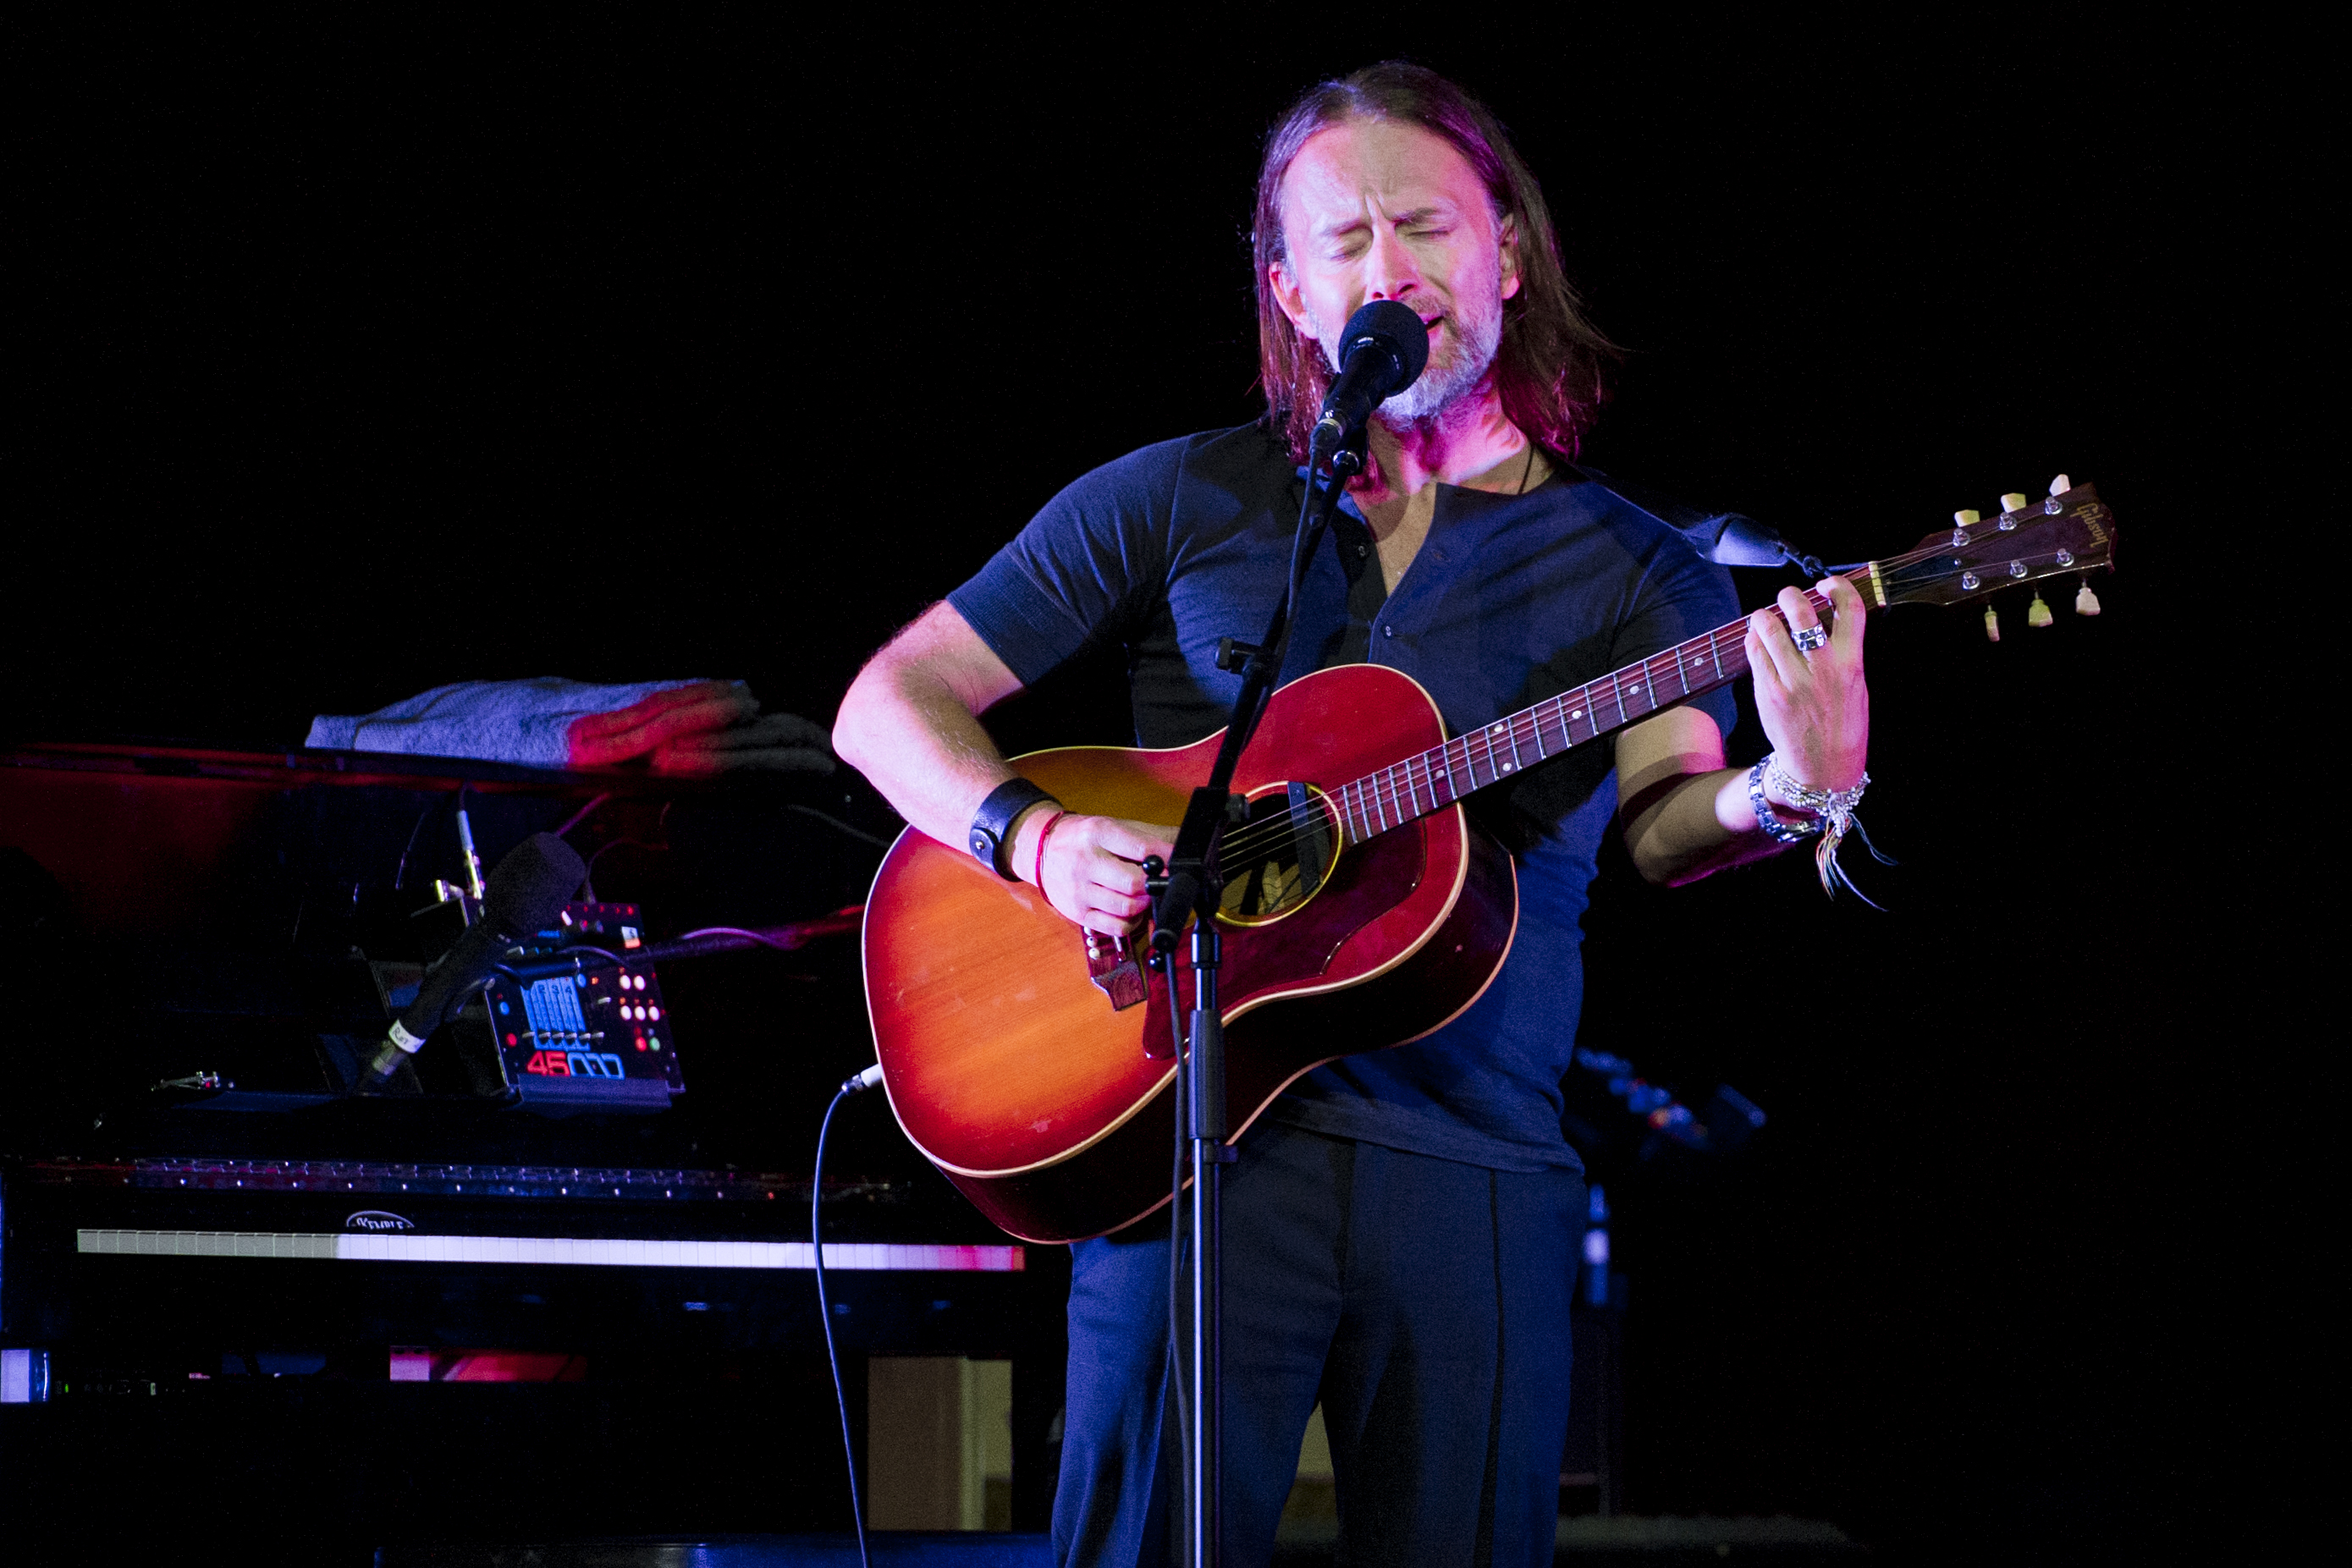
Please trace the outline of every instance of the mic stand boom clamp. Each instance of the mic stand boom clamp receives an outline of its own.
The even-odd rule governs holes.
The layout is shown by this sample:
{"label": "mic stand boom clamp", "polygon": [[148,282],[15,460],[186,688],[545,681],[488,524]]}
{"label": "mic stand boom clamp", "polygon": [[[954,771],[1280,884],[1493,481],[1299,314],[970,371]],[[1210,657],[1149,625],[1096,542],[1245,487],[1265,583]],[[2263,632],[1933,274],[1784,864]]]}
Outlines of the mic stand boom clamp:
{"label": "mic stand boom clamp", "polygon": [[1235,654],[1245,659],[1240,693],[1207,782],[1192,792],[1168,862],[1145,862],[1153,907],[1152,956],[1167,981],[1171,1019],[1178,999],[1176,952],[1190,917],[1193,998],[1178,1061],[1178,1095],[1190,1204],[1179,1193],[1171,1207],[1171,1248],[1178,1248],[1186,1219],[1192,1238],[1184,1292],[1190,1311],[1189,1363],[1178,1361],[1180,1402],[1188,1394],[1192,1417],[1184,1470],[1186,1561],[1191,1568],[1215,1568],[1221,1549],[1221,1167],[1238,1157],[1230,1146],[1222,1019],[1216,990],[1221,960],[1219,841],[1243,801],[1230,789],[1242,752],[1252,737],[1281,667],[1302,578],[1349,477],[1363,467],[1365,432],[1360,423],[1328,455],[1331,481],[1318,489],[1314,477],[1326,455],[1320,439],[1311,452],[1286,588],[1263,642],[1254,646],[1225,638],[1219,663],[1229,670]]}

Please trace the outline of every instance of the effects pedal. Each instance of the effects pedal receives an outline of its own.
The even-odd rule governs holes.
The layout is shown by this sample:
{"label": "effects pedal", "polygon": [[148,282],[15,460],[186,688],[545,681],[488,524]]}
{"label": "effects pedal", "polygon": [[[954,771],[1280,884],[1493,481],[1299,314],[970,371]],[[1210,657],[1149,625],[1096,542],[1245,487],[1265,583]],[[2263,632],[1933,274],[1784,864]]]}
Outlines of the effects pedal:
{"label": "effects pedal", "polygon": [[652,964],[631,962],[630,954],[645,946],[641,911],[634,903],[575,903],[565,905],[556,926],[535,933],[522,946],[525,959],[541,960],[585,946],[618,957],[618,967],[587,953],[577,973],[524,983],[497,975],[484,990],[484,1000],[508,1084],[525,1106],[551,1112],[664,1110],[684,1088],[673,1029]]}

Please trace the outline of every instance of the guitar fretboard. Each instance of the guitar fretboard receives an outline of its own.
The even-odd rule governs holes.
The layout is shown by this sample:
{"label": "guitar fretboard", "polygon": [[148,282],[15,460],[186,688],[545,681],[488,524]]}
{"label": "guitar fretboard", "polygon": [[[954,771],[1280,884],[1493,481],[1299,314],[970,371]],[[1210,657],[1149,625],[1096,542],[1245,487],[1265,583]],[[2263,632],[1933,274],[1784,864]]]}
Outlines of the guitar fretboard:
{"label": "guitar fretboard", "polygon": [[[1429,813],[1685,699],[1725,685],[1748,670],[1744,618],[1348,783],[1331,793],[1349,841],[1358,843]],[[1832,613],[1826,597],[1816,589],[1806,593],[1826,624]]]}

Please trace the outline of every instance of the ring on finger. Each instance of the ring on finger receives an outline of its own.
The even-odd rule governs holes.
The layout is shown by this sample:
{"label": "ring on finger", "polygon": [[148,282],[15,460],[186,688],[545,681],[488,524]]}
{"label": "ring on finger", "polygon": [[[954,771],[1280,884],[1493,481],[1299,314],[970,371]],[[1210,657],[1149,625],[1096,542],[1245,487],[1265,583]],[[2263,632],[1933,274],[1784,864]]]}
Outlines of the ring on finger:
{"label": "ring on finger", "polygon": [[1797,628],[1794,632],[1794,641],[1799,652],[1809,655],[1815,651],[1826,645],[1830,639],[1829,632],[1823,627],[1817,624],[1812,626]]}

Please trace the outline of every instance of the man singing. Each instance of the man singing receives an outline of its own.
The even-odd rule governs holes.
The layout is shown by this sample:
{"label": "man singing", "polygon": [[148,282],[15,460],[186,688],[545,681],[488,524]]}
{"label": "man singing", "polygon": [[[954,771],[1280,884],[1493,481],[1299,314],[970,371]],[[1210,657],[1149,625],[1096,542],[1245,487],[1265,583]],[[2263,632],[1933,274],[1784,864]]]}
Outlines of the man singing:
{"label": "man singing", "polygon": [[[1368,301],[1397,300],[1423,319],[1431,350],[1425,373],[1374,414],[1367,463],[1309,567],[1283,679],[1349,661],[1385,664],[1418,679],[1458,735],[1736,619],[1729,580],[1670,530],[1579,474],[1569,462],[1597,406],[1602,340],[1579,315],[1541,192],[1488,110],[1434,73],[1391,62],[1314,88],[1270,133],[1256,190],[1255,260],[1266,416],[1255,424],[1150,445],[1076,480],[971,580],[914,622],[865,668],[844,702],[834,741],[919,831],[976,852],[1089,930],[1124,933],[1147,908],[1142,860],[1171,852],[1172,825],[1067,814],[1006,766],[975,717],[1087,646],[1125,645],[1139,746],[1189,745],[1224,724],[1240,679],[1215,667],[1217,640],[1259,627],[1281,592],[1307,449],[1342,323]],[[1412,1044],[1342,1057],[1298,1080],[1241,1139],[1224,1184],[1224,1550],[1231,1563],[1265,1563],[1310,1413],[1321,1403],[1334,1456],[1343,1562],[1431,1565],[1551,1563],[1569,1381],[1569,1316],[1584,1206],[1581,1165],[1559,1132],[1560,1092],[1581,1000],[1580,925],[1601,835],[1615,820],[1643,875],[1674,884],[1780,850],[1859,791],[1868,734],[1861,600],[1832,577],[1829,627],[1793,588],[1749,621],[1745,641],[1773,764],[1756,775],[1723,766],[1727,691],[1670,708],[1480,798],[1517,862],[1520,925],[1500,974],[1459,1018]],[[1074,1248],[1067,1409],[1054,1539],[1066,1565],[1163,1562],[1177,1467],[1168,1334],[1169,1231],[1165,1215]]]}

